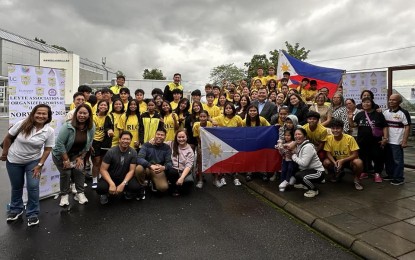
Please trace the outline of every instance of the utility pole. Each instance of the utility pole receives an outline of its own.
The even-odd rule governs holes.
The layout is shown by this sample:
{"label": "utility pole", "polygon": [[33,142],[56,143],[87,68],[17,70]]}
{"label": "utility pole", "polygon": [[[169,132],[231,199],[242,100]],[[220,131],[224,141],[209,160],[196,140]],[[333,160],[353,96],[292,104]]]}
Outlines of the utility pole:
{"label": "utility pole", "polygon": [[103,67],[106,72],[106,80],[108,80],[108,76],[109,76],[108,72],[109,72],[106,67],[105,64],[106,66],[106,57],[102,57],[102,63]]}

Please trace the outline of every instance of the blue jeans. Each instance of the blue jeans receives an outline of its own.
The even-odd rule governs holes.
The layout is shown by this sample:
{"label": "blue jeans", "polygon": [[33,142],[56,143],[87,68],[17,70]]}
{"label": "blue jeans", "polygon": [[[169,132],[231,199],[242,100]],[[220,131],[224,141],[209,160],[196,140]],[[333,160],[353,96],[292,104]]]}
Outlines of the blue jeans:
{"label": "blue jeans", "polygon": [[281,178],[280,180],[281,182],[285,180],[288,182],[289,182],[290,178],[293,176],[295,165],[294,161],[288,161],[284,159],[282,161]]}
{"label": "blue jeans", "polygon": [[26,186],[28,194],[28,198],[26,211],[26,215],[28,218],[38,216],[40,210],[39,195],[39,183],[40,179],[33,178],[33,168],[39,163],[39,159],[23,164],[10,163],[9,161],[6,162],[6,166],[8,173],[12,189],[11,192],[10,213],[20,213],[24,208],[23,199],[22,199],[25,177],[26,175]]}
{"label": "blue jeans", "polygon": [[391,144],[387,144],[386,149],[386,154],[387,154],[386,158],[385,165],[387,175],[395,180],[400,181],[404,181],[404,154],[403,149],[401,145]]}

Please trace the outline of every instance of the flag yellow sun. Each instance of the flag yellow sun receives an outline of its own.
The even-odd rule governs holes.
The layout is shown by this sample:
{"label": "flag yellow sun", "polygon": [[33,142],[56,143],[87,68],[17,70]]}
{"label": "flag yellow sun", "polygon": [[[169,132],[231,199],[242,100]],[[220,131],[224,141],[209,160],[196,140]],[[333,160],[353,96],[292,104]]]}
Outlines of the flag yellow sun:
{"label": "flag yellow sun", "polygon": [[290,65],[284,62],[283,62],[281,66],[281,70],[284,72],[291,70],[290,69]]}
{"label": "flag yellow sun", "polygon": [[219,144],[217,144],[214,142],[209,145],[209,151],[213,156],[218,157],[219,157],[222,152],[221,145]]}

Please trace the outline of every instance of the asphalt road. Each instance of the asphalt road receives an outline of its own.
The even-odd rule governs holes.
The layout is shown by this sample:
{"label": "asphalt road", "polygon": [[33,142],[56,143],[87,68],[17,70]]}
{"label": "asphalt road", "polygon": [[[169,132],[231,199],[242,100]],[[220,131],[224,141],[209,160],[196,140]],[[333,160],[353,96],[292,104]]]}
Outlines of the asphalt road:
{"label": "asphalt road", "polygon": [[[243,187],[227,186],[219,189],[208,183],[203,190],[195,190],[191,195],[177,198],[166,196],[160,197],[152,196],[143,201],[127,201],[123,199],[116,199],[104,206],[100,205],[96,194],[88,188],[86,193],[90,201],[87,205],[80,205],[71,199],[71,211],[58,207],[58,200],[52,198],[41,200],[40,226],[27,228],[26,219],[10,224],[0,220],[0,259],[108,259],[112,258],[131,259],[282,259],[352,259],[357,257],[316,233]],[[5,206],[9,196],[5,192],[9,180],[2,169],[1,180],[1,201]],[[3,209],[5,217],[6,209],[4,205]]]}
{"label": "asphalt road", "polygon": [[[0,162],[0,204],[4,217],[0,222],[0,259],[181,259],[354,259],[356,256],[318,234],[245,188],[228,185],[219,189],[212,185],[208,175],[208,182],[202,190],[194,190],[191,195],[177,198],[169,196],[158,197],[148,195],[145,201],[127,201],[123,199],[117,199],[104,206],[100,205],[98,195],[88,187],[85,191],[90,203],[81,206],[71,198],[71,210],[58,207],[59,199],[48,198],[41,201],[40,226],[27,228],[26,219],[10,224],[6,224],[6,206],[10,198],[10,186],[4,162]],[[7,129],[7,120],[0,118],[0,134],[2,139]]]}

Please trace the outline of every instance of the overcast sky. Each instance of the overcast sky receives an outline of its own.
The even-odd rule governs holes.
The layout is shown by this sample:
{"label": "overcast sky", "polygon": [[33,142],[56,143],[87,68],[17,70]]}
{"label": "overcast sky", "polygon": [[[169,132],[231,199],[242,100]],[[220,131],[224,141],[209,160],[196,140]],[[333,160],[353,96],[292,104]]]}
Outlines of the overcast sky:
{"label": "overcast sky", "polygon": [[116,70],[121,70],[130,78],[141,78],[144,68],[160,68],[168,79],[172,78],[173,73],[180,72],[184,80],[196,81],[203,85],[209,80],[209,75],[212,68],[219,65],[233,63],[241,68],[255,54],[269,54],[270,50],[285,48],[284,42],[297,43],[311,51],[307,61],[316,65],[349,70],[357,70],[415,63],[415,47],[373,55],[344,59],[337,58],[407,47],[415,45],[415,31],[412,27],[415,23],[415,1],[378,1],[374,0],[356,1],[339,0],[335,1],[312,0],[300,1],[202,0],[156,0],[148,1],[126,0],[117,1],[89,0],[48,1],[44,0],[0,0],[0,28],[33,39],[37,37],[44,39],[47,43],[63,46],[84,58],[100,63],[102,57],[106,57],[107,65]]}

